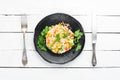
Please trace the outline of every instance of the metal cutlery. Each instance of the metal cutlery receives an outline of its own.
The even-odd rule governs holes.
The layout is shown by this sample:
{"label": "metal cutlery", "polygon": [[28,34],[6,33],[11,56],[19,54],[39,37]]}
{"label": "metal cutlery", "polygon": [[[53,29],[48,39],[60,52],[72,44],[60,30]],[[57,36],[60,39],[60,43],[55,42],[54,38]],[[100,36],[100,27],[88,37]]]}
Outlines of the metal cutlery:
{"label": "metal cutlery", "polygon": [[27,16],[25,14],[21,16],[21,28],[23,35],[23,51],[22,60],[22,64],[25,65],[28,63],[27,56],[26,47],[25,38],[25,34],[27,30]]}
{"label": "metal cutlery", "polygon": [[92,65],[95,66],[96,66],[97,62],[96,55],[96,45],[97,37],[97,33],[96,20],[96,15],[94,13],[91,15],[92,23],[92,48],[93,52],[92,57]]}

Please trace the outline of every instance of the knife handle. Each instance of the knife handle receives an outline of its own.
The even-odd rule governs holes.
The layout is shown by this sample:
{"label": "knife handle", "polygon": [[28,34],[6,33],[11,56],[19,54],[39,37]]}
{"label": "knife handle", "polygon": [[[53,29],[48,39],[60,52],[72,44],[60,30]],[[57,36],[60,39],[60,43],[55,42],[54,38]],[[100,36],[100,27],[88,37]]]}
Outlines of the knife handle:
{"label": "knife handle", "polygon": [[96,66],[97,62],[96,55],[96,43],[92,43],[93,52],[92,57],[92,65],[95,66]]}

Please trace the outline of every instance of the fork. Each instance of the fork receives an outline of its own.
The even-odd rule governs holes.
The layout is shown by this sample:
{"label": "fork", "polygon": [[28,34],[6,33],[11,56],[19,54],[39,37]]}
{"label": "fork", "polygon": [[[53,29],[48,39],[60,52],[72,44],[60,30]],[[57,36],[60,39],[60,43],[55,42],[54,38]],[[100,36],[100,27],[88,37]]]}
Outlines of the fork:
{"label": "fork", "polygon": [[27,17],[24,13],[24,15],[21,15],[21,28],[23,35],[23,52],[22,59],[22,63],[24,66],[28,63],[27,56],[26,47],[25,38],[25,34],[27,31]]}

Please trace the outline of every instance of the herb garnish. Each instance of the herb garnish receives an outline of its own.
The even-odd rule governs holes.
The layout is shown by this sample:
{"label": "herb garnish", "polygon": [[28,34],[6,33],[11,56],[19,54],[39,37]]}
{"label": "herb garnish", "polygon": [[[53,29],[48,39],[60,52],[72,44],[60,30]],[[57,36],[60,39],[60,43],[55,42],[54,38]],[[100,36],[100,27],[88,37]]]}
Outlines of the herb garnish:
{"label": "herb garnish", "polygon": [[80,32],[80,30],[78,30],[74,32],[74,42],[76,49],[77,52],[80,48],[81,50],[81,45],[79,41],[83,34],[84,33]]}
{"label": "herb garnish", "polygon": [[42,29],[44,30],[40,33],[37,43],[37,45],[41,50],[46,51],[47,51],[46,47],[46,43],[45,40],[46,42],[45,37],[50,28],[47,26],[46,25],[45,29]]}

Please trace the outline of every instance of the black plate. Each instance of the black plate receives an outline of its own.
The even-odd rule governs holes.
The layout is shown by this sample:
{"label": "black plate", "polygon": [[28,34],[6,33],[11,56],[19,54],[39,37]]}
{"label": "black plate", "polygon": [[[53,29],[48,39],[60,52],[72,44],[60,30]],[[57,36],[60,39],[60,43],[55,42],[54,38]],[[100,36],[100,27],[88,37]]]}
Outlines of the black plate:
{"label": "black plate", "polygon": [[82,39],[81,37],[80,42],[82,46],[82,47],[79,51],[75,51],[75,48],[73,48],[70,50],[62,54],[55,54],[49,50],[45,51],[41,51],[37,46],[37,43],[38,37],[40,33],[45,27],[45,26],[49,26],[57,24],[61,22],[68,23],[69,23],[71,27],[69,28],[74,32],[79,29],[80,29],[80,31],[84,33],[82,26],[81,25],[78,21],[69,15],[61,13],[56,13],[51,15],[50,15],[42,19],[38,24],[35,29],[34,38],[34,43],[36,51],[39,53],[42,58],[51,63],[62,64],[66,63],[73,60],[74,59],[80,54],[83,49],[85,41],[85,34],[83,34]]}

